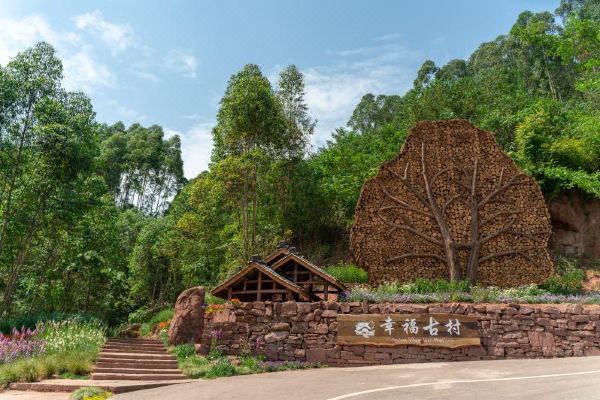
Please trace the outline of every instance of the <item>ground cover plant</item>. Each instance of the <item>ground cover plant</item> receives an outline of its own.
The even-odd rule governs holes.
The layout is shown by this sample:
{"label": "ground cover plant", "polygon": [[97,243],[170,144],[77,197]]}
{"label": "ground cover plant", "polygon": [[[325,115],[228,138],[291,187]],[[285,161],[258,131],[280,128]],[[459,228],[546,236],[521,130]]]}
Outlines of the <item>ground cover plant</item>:
{"label": "ground cover plant", "polygon": [[211,348],[211,352],[207,356],[203,356],[196,354],[194,346],[190,344],[187,344],[169,347],[169,351],[177,357],[179,367],[185,375],[193,379],[203,378],[210,379],[222,377],[282,371],[289,370],[313,368],[321,368],[325,365],[314,362],[284,361],[266,361],[264,357],[260,355],[253,355],[248,352],[243,352],[243,354],[238,356],[228,356],[224,355],[216,349],[217,340],[215,335]]}
{"label": "ground cover plant", "polygon": [[354,284],[355,283],[368,283],[368,273],[363,269],[353,264],[339,263],[338,264],[332,265],[325,267],[326,271],[340,281],[344,283]]}
{"label": "ground cover plant", "polygon": [[96,387],[83,387],[73,392],[70,396],[70,400],[104,400],[112,396],[112,393]]}
{"label": "ground cover plant", "polygon": [[13,382],[20,381],[32,382],[53,376],[68,378],[83,378],[90,372],[97,355],[105,341],[106,329],[103,323],[97,320],[84,320],[75,317],[60,321],[47,321],[38,323],[35,329],[14,330],[10,337],[4,336],[0,343],[0,354],[4,355],[0,360],[0,387],[4,387]]}

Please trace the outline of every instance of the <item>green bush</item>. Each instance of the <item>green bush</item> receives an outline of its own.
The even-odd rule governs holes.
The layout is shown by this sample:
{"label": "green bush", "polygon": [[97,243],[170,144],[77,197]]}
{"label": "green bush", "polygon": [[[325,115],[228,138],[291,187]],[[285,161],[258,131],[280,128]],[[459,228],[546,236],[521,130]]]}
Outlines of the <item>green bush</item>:
{"label": "green bush", "polygon": [[208,292],[205,296],[205,302],[207,305],[216,304],[223,304],[227,301],[226,300],[212,295],[209,293]]}
{"label": "green bush", "polygon": [[585,272],[580,268],[578,260],[576,258],[563,255],[557,253],[555,256],[555,268],[556,274],[552,276],[540,286],[542,288],[553,294],[566,295],[572,295],[581,294],[583,287],[582,282],[585,278]]}
{"label": "green bush", "polygon": [[553,275],[545,282],[540,286],[549,292],[554,294],[569,295],[581,294],[583,288],[582,281],[585,277],[585,273],[581,270],[573,270],[561,275]]}
{"label": "green bush", "polygon": [[206,372],[205,377],[208,379],[223,377],[233,376],[237,374],[236,368],[227,357],[220,358],[213,364],[210,367]]}
{"label": "green bush", "polygon": [[368,273],[363,269],[355,265],[351,264],[340,263],[335,265],[328,266],[324,269],[330,274],[340,281],[344,283],[368,283]]}
{"label": "green bush", "polygon": [[158,323],[166,321],[171,320],[174,314],[174,308],[166,308],[161,310],[152,316],[145,322],[141,324],[140,329],[140,333],[142,336],[146,336],[150,335]]}
{"label": "green bush", "polygon": [[109,398],[113,394],[97,387],[83,387],[73,392],[70,396],[70,400],[103,400]]}
{"label": "green bush", "polygon": [[195,350],[195,346],[192,344],[182,344],[176,346],[171,349],[170,348],[171,353],[175,355],[178,360],[183,360],[196,354]]}

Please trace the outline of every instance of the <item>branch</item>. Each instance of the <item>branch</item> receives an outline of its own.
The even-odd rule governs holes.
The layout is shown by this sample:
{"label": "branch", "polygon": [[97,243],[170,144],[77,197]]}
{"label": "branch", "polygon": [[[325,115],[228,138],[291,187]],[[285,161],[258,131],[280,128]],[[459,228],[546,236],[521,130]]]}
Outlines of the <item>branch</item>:
{"label": "branch", "polygon": [[382,191],[387,197],[399,206],[388,206],[380,208],[380,211],[391,209],[404,209],[416,212],[416,213],[433,218],[434,217],[432,213],[426,211],[420,210],[414,207],[392,195],[388,191],[385,187],[382,187]]}
{"label": "branch", "polygon": [[390,233],[397,229],[402,229],[410,232],[422,238],[431,243],[441,246],[443,246],[443,243],[441,241],[437,240],[432,237],[425,234],[408,225],[397,224],[390,221],[379,213],[378,214],[384,223],[392,228],[389,233]]}
{"label": "branch", "polygon": [[431,207],[427,200],[423,196],[423,195],[416,190],[411,183],[408,182],[407,177],[407,173],[409,164],[407,163],[404,173],[404,177],[400,175],[394,171],[388,168],[388,171],[402,182],[409,191],[425,206],[429,209],[431,209]]}
{"label": "branch", "polygon": [[529,233],[525,232],[513,231],[511,230],[506,232],[508,234],[512,234],[517,236],[521,236],[529,239],[534,242],[539,244],[543,244],[543,241],[540,239],[535,237],[534,235],[538,234],[542,234],[546,232],[540,231],[542,232],[535,232]]}
{"label": "branch", "polygon": [[495,232],[487,236],[483,237],[480,241],[481,244],[485,243],[490,240],[495,238],[502,234],[507,232],[510,231],[513,226],[516,222],[516,218],[513,218],[509,223],[509,224]]}
{"label": "branch", "polygon": [[538,264],[525,252],[531,250],[534,248],[529,248],[518,250],[510,250],[491,254],[486,256],[479,259],[479,263],[481,263],[494,258],[510,255],[517,255],[521,256],[531,262],[535,264]]}
{"label": "branch", "polygon": [[522,210],[510,210],[508,211],[500,211],[493,214],[490,217],[483,220],[482,221],[480,225],[482,226],[488,223],[498,217],[504,215],[514,215],[519,214],[523,212]]}
{"label": "branch", "polygon": [[430,181],[430,185],[433,186],[436,180],[443,174],[453,169],[456,169],[463,173],[465,173],[464,169],[456,165],[452,165],[444,168],[438,172],[432,177]]}
{"label": "branch", "polygon": [[481,208],[486,204],[489,202],[500,193],[510,187],[516,184],[518,184],[523,182],[525,181],[518,182],[514,182],[519,178],[524,175],[520,173],[512,177],[510,180],[503,184],[499,186],[494,190],[480,202],[479,201],[478,207]]}
{"label": "branch", "polygon": [[439,260],[445,264],[447,260],[443,257],[437,254],[431,253],[408,253],[399,256],[393,257],[388,259],[387,262],[389,262],[410,258],[416,257],[417,258],[434,258]]}
{"label": "branch", "polygon": [[459,194],[455,195],[445,202],[445,203],[442,207],[442,212],[444,212],[445,214],[447,207],[448,207],[454,202],[457,200],[465,201],[463,197],[465,195],[461,193],[462,194]]}

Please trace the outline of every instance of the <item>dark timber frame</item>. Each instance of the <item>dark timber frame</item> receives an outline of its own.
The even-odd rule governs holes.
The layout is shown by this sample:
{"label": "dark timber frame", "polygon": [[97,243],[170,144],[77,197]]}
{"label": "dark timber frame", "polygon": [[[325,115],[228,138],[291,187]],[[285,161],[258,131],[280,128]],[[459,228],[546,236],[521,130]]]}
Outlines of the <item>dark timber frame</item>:
{"label": "dark timber frame", "polygon": [[254,260],[249,263],[239,272],[212,290],[211,294],[218,297],[230,300],[234,298],[244,302],[255,301],[284,301],[289,300],[304,301],[308,301],[310,298],[309,294],[301,287],[275,271],[261,261]]}
{"label": "dark timber frame", "polygon": [[288,254],[271,265],[273,270],[291,280],[297,285],[303,289],[315,300],[324,300],[337,299],[340,293],[346,289],[343,284],[322,269],[301,256],[290,251]]}

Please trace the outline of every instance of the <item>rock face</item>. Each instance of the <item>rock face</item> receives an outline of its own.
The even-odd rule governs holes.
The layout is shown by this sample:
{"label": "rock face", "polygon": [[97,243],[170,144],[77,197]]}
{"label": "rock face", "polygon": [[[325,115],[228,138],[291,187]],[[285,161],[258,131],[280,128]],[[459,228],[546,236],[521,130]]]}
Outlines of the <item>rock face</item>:
{"label": "rock face", "polygon": [[168,333],[169,341],[172,345],[176,345],[190,343],[199,343],[202,337],[204,321],[204,309],[205,289],[199,286],[188,289],[182,292],[177,299],[175,307],[175,311]]}
{"label": "rock face", "polygon": [[553,236],[551,242],[553,248],[563,253],[576,256],[583,256],[596,259],[600,259],[600,200],[591,198],[576,190],[562,193],[556,198],[550,201],[549,206],[552,220],[553,230]]}
{"label": "rock face", "polygon": [[520,171],[516,164],[503,152],[491,133],[479,129],[464,120],[422,121],[412,128],[399,155],[382,166],[377,176],[367,181],[363,187],[356,209],[354,223],[350,234],[352,252],[357,263],[368,271],[371,285],[387,281],[410,281],[417,278],[434,279],[442,278],[454,280],[467,279],[473,283],[503,287],[542,282],[548,278],[554,269],[548,249],[548,241],[551,233],[550,216],[540,188],[534,179]]}

